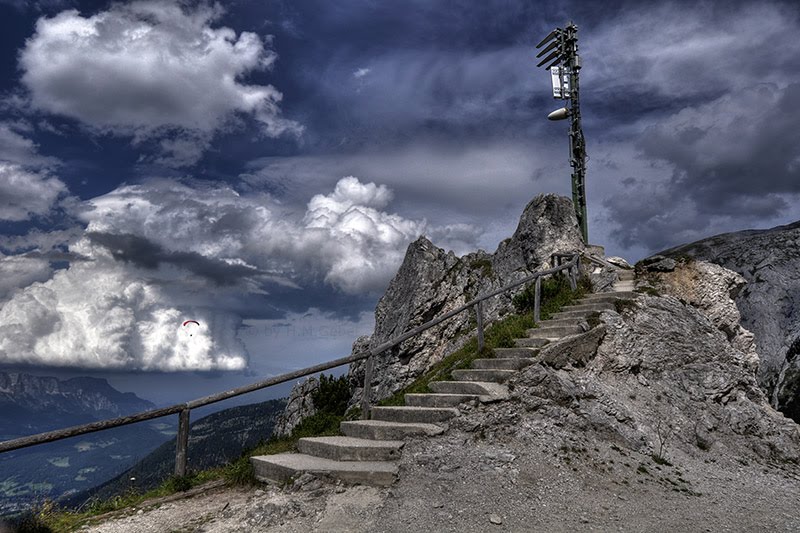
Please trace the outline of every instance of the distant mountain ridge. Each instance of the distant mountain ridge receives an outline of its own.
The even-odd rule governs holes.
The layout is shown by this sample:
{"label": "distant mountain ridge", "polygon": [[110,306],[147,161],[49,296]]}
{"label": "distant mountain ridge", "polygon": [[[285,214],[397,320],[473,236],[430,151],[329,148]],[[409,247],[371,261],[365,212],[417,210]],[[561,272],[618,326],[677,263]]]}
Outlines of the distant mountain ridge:
{"label": "distant mountain ridge", "polygon": [[[278,417],[283,411],[286,405],[286,398],[230,408],[209,415],[198,420],[190,425],[190,432],[187,459],[189,471],[198,471],[225,464],[240,457],[243,451],[254,447],[262,440],[267,441],[271,435]],[[133,488],[141,492],[154,488],[174,473],[176,440],[174,437],[160,446],[132,467],[105,483],[86,492],[71,497],[63,502],[67,505],[80,505],[90,498],[107,499]]]}
{"label": "distant mountain ridge", "polygon": [[[45,497],[55,499],[88,489],[118,474],[174,434],[174,420],[163,419],[118,428],[0,454],[0,515],[17,511]],[[154,404],[133,394],[118,391],[104,379],[89,377],[79,377],[65,380],[14,372],[0,372],[0,440],[6,440],[85,423],[127,415],[155,408]]]}
{"label": "distant mountain ridge", "polygon": [[63,380],[53,377],[43,377],[22,373],[0,372],[0,439],[6,439],[55,429],[66,426],[121,416],[155,408],[154,404],[137,396],[133,393],[124,393],[115,389],[104,379],[89,377],[79,377]]}

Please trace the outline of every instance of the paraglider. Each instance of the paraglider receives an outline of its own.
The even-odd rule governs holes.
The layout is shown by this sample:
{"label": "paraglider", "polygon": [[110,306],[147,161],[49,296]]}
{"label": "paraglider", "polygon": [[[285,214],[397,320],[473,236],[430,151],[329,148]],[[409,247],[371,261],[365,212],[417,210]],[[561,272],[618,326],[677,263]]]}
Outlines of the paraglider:
{"label": "paraglider", "polygon": [[[198,321],[194,320],[185,320],[187,321],[183,322],[183,327],[185,327],[189,324],[193,324],[192,323],[199,327],[200,325]],[[190,336],[192,336],[192,335],[190,332]]]}

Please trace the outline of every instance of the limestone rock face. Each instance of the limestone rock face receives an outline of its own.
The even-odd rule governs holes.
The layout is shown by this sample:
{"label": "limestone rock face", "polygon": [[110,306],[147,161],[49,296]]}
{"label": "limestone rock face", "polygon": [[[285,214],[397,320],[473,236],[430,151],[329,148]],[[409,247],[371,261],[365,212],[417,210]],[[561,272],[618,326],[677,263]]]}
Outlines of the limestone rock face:
{"label": "limestone rock face", "polygon": [[303,381],[296,383],[293,387],[288,398],[286,407],[284,411],[279,417],[274,427],[272,436],[284,436],[289,435],[292,431],[304,418],[315,414],[317,410],[312,399],[312,394],[319,388],[319,381],[314,377],[310,377]]}
{"label": "limestone rock face", "polygon": [[[570,199],[551,194],[538,196],[526,206],[514,235],[501,243],[494,254],[478,251],[459,258],[451,252],[445,252],[423,237],[410,244],[402,265],[378,304],[375,313],[375,328],[368,343],[362,343],[361,348],[373,348],[465,303],[477,296],[548,267],[551,253],[585,249]],[[475,314],[465,312],[377,356],[375,362],[371,396],[373,400],[388,396],[410,383],[433,364],[462,345],[476,326]],[[487,324],[512,310],[512,294],[485,302],[483,317]],[[360,398],[364,364],[353,364],[350,370],[350,380],[360,388],[355,391],[353,402]]]}
{"label": "limestone rock face", "polygon": [[724,332],[731,343],[744,358],[741,362],[754,372],[759,368],[759,358],[757,353],[753,334],[741,325],[741,316],[734,299],[746,285],[744,278],[737,273],[715,264],[702,261],[695,261],[675,263],[670,271],[657,271],[648,275],[650,281],[663,291],[677,297],[698,309],[719,329]]}
{"label": "limestone rock face", "polygon": [[[672,296],[655,297],[639,296],[633,305],[621,312],[605,311],[600,316],[601,324],[583,335],[586,341],[573,337],[549,347],[547,360],[529,367],[510,381],[515,397],[525,408],[558,420],[575,431],[591,431],[644,453],[667,455],[676,451],[698,455],[711,453],[716,455],[745,450],[760,461],[795,461],[800,459],[800,428],[792,421],[770,407],[756,380],[755,369],[723,331],[698,309]],[[565,364],[565,358],[572,357],[576,343],[595,352],[580,350],[572,364]]]}
{"label": "limestone rock face", "polygon": [[758,374],[759,383],[769,396],[772,405],[794,419],[800,422],[800,358],[796,357],[800,350],[800,221],[792,224],[765,230],[744,231],[720,235],[661,252],[661,255],[673,257],[689,256],[715,263],[740,274],[748,284],[735,295],[735,301],[741,314],[743,327],[753,332],[757,349],[761,362]]}

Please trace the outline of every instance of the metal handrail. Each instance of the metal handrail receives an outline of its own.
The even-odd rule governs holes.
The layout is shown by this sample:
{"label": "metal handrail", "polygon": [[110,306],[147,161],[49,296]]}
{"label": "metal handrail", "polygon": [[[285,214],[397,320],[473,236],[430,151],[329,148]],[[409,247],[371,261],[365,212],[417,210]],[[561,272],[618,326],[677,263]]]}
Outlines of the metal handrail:
{"label": "metal handrail", "polygon": [[571,260],[550,269],[538,272],[486,294],[476,297],[463,305],[423,324],[370,350],[280,375],[244,386],[167,407],[146,411],[127,416],[84,424],[0,442],[0,453],[36,445],[170,415],[179,414],[179,424],[177,437],[175,475],[182,476],[186,473],[190,410],[197,408],[337,367],[366,359],[365,376],[361,402],[362,416],[367,417],[369,410],[373,358],[383,352],[472,307],[476,309],[479,349],[483,348],[484,342],[482,302],[535,279],[535,292],[534,321],[538,323],[540,319],[541,278],[567,269],[573,291],[577,285],[577,271],[580,266],[580,254],[576,252],[571,254],[554,254],[551,260],[572,256]]}

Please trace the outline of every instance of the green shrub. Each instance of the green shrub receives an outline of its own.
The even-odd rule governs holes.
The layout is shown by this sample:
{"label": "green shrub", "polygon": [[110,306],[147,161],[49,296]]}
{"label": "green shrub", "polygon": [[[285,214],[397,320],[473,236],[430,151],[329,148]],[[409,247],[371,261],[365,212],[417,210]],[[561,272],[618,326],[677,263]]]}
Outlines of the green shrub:
{"label": "green shrub", "polygon": [[313,403],[318,412],[338,416],[343,416],[345,412],[352,393],[346,375],[341,376],[337,378],[320,373],[319,380],[319,386],[311,395]]}
{"label": "green shrub", "polygon": [[[591,282],[585,275],[578,279],[577,288],[574,292],[571,288],[569,279],[565,276],[558,274],[543,279],[541,283],[540,306],[540,318],[545,321],[565,306],[582,297],[587,293],[591,292]],[[518,314],[533,312],[535,304],[535,283],[531,283],[526,289],[513,298],[513,304]]]}
{"label": "green shrub", "polygon": [[191,476],[183,475],[185,476],[173,476],[167,479],[164,484],[166,490],[171,493],[180,492],[184,492],[190,489],[193,485]]}
{"label": "green shrub", "polygon": [[490,259],[485,258],[472,261],[469,265],[471,269],[475,270],[480,269],[483,277],[493,277],[493,270],[492,265]]}
{"label": "green shrub", "polygon": [[636,305],[634,301],[630,299],[618,299],[614,301],[614,307],[616,312],[621,314],[625,312],[626,310],[635,309]]}

